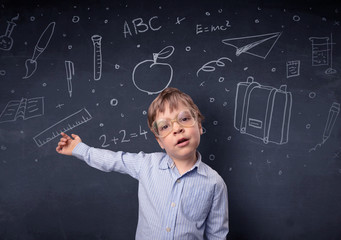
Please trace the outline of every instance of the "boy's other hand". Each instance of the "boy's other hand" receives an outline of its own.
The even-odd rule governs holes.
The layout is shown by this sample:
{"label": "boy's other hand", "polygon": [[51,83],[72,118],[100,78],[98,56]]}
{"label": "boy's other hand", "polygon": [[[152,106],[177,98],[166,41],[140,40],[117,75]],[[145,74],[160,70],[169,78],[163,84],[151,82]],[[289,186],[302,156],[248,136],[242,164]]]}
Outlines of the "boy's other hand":
{"label": "boy's other hand", "polygon": [[71,137],[66,134],[62,132],[61,134],[62,138],[60,140],[56,149],[57,152],[61,154],[68,155],[72,155],[72,152],[76,145],[81,142],[81,138],[77,135],[73,134],[71,134]]}

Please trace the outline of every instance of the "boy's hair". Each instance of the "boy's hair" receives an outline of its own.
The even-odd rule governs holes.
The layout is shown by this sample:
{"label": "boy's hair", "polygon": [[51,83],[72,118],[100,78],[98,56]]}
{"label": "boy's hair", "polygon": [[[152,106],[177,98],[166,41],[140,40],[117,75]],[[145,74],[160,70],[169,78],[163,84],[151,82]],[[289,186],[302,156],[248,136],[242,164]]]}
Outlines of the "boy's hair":
{"label": "boy's hair", "polygon": [[178,107],[179,103],[181,103],[190,108],[194,110],[195,114],[197,114],[198,123],[201,124],[204,119],[204,117],[201,113],[199,109],[190,96],[182,92],[178,89],[169,87],[169,88],[164,89],[153,101],[150,105],[148,111],[148,125],[150,129],[152,129],[152,125],[155,119],[158,112],[164,113],[165,109],[167,103],[168,104],[171,112]]}

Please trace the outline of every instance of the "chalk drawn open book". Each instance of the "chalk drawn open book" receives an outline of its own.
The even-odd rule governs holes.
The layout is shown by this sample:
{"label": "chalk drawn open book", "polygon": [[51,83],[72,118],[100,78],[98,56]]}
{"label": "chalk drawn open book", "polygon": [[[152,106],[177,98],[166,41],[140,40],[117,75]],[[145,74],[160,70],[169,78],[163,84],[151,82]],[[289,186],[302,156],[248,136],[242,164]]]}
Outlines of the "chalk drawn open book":
{"label": "chalk drawn open book", "polygon": [[23,98],[20,100],[13,100],[8,102],[8,103],[2,112],[0,116],[0,123],[5,122],[11,122],[21,118],[21,119],[26,120],[31,118],[40,116],[44,115],[44,98],[42,97],[36,97],[38,98],[34,98],[26,99],[28,98]]}

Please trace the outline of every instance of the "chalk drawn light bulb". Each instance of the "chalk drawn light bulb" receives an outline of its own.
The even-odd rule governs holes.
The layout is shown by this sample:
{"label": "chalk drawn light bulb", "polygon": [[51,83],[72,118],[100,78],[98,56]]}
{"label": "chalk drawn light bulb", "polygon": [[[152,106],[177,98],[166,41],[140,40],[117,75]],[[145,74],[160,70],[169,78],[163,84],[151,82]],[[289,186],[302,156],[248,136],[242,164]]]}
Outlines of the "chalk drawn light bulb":
{"label": "chalk drawn light bulb", "polygon": [[172,80],[173,74],[173,70],[171,65],[167,63],[160,62],[160,60],[169,58],[173,54],[174,50],[174,46],[168,46],[157,53],[153,53],[153,59],[148,59],[141,62],[136,65],[133,71],[132,75],[132,79],[134,84],[140,91],[148,93],[149,95],[156,94],[168,87]]}
{"label": "chalk drawn light bulb", "polygon": [[0,49],[3,50],[8,51],[12,48],[13,42],[13,40],[11,36],[13,30],[16,25],[13,21],[18,19],[19,15],[17,15],[17,16],[11,19],[11,21],[7,21],[7,28],[5,34],[0,36]]}

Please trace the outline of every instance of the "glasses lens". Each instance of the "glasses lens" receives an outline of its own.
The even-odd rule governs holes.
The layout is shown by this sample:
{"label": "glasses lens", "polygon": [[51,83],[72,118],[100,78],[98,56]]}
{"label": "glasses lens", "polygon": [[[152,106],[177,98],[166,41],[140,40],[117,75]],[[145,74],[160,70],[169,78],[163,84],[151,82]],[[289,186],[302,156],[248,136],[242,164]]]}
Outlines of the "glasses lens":
{"label": "glasses lens", "polygon": [[160,120],[156,122],[155,122],[154,126],[154,130],[156,134],[160,136],[164,136],[168,134],[171,130],[172,129],[171,122],[170,120]]}
{"label": "glasses lens", "polygon": [[178,114],[178,124],[179,122],[182,126],[189,127],[194,125],[196,121],[195,119],[195,115],[188,110],[184,111],[183,111]]}

